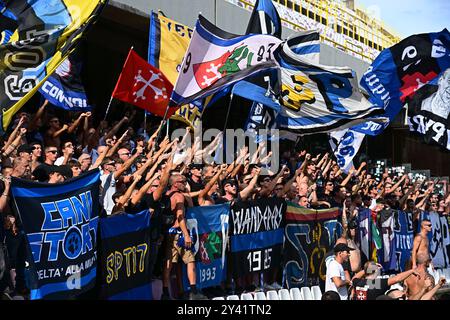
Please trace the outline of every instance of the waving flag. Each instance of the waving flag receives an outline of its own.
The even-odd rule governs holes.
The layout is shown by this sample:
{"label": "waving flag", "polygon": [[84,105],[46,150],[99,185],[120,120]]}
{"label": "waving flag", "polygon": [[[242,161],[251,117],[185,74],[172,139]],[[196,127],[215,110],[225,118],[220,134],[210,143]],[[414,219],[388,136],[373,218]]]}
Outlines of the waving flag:
{"label": "waving flag", "polygon": [[[149,64],[130,48],[130,50],[112,96],[120,100],[137,106],[152,113],[163,117],[165,113],[173,87],[167,78],[156,68]],[[167,115],[169,117],[175,112],[175,108],[170,108]]]}
{"label": "waving flag", "polygon": [[[337,130],[330,133],[330,139],[329,141],[334,154],[337,160],[337,163],[342,170],[347,173],[352,168],[353,164],[353,159],[359,150],[365,135],[350,129],[345,129],[341,130]],[[332,140],[334,139],[336,143]]]}
{"label": "waving flag", "polygon": [[[360,84],[370,95],[369,101],[378,106],[383,106],[385,114],[392,122],[405,103],[413,99],[420,89],[428,84],[436,85],[438,79],[450,65],[450,35],[448,29],[437,33],[421,34],[410,36],[399,43],[381,52],[362,77]],[[429,128],[438,132],[434,135],[440,143],[446,145],[443,129],[437,127],[430,120],[442,123],[442,119],[434,119],[427,114],[424,118],[416,119],[413,129],[425,134],[421,128],[421,124],[417,125],[418,121],[428,120]],[[369,122],[361,125],[353,129],[369,135],[376,135],[382,132],[388,123],[382,126]],[[415,109],[409,106],[409,110],[413,115],[417,113]],[[445,120],[442,127],[445,128]],[[438,137],[442,131],[442,137]]]}
{"label": "waving flag", "polygon": [[294,52],[288,43],[285,43],[277,56],[281,69],[281,96],[280,100],[283,107],[277,118],[279,128],[300,134],[307,134],[323,132],[327,132],[337,128],[346,128],[364,121],[369,117],[382,112],[382,107],[374,106],[366,100],[359,90],[355,73],[350,68],[323,66]]}
{"label": "waving flag", "polygon": [[17,19],[15,15],[9,10],[6,7],[2,0],[0,0],[0,45],[5,44],[8,42],[11,36],[17,28],[18,26]]}
{"label": "waving flag", "polygon": [[[192,36],[193,30],[185,25],[152,11],[150,17],[149,45],[148,50],[148,62],[155,67],[160,69],[170,82],[174,85],[178,76],[184,56],[189,45],[190,40]],[[202,108],[200,103],[196,104],[189,104],[181,106],[171,117],[172,119],[184,122],[193,128],[197,126],[202,114]]]}
{"label": "waving flag", "polygon": [[74,52],[65,59],[51,76],[47,78],[43,85],[39,88],[39,92],[52,104],[63,109],[71,111],[89,111],[93,108],[88,103],[84,87],[81,80],[81,70],[82,64],[77,52]]}
{"label": "waving flag", "polygon": [[254,9],[250,18],[246,34],[267,34],[272,35],[278,38],[281,38],[282,30],[280,17],[274,5],[273,4],[272,0],[257,0],[255,4]]}
{"label": "waving flag", "polygon": [[22,0],[9,1],[7,8],[17,18],[18,27],[7,43],[0,47],[0,106],[2,110],[2,129],[6,130],[14,114],[20,109],[70,53],[76,45],[81,36],[88,26],[100,12],[108,0],[55,0],[51,1],[39,0],[30,1]]}
{"label": "waving flag", "polygon": [[171,98],[173,104],[180,105],[205,97],[220,90],[229,85],[262,70],[274,67],[276,63],[273,57],[273,52],[282,41],[270,35],[251,35],[241,36],[230,34],[216,27],[200,15],[193,35]]}

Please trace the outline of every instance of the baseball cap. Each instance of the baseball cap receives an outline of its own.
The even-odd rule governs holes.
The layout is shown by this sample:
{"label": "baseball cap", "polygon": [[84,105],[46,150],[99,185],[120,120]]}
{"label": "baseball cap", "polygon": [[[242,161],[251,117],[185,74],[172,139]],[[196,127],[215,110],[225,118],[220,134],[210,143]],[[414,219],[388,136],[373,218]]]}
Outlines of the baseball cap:
{"label": "baseball cap", "polygon": [[32,152],[34,148],[31,146],[27,144],[23,144],[19,146],[17,150],[18,154],[22,153],[20,152],[30,153]]}
{"label": "baseball cap", "polygon": [[341,243],[337,244],[334,248],[334,252],[336,253],[344,251],[351,251],[355,249],[349,247],[345,244],[344,243]]}

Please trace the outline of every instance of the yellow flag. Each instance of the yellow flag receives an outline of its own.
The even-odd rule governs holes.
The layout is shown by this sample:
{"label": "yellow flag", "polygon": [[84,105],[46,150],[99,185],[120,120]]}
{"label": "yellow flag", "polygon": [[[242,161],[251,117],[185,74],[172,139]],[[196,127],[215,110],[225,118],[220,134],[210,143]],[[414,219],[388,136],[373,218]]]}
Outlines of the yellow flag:
{"label": "yellow flag", "polygon": [[33,1],[31,5],[27,0],[15,0],[8,3],[8,8],[18,19],[18,28],[11,37],[7,44],[0,46],[0,106],[2,111],[0,115],[2,124],[1,129],[6,130],[13,116],[31,97],[75,47],[84,31],[100,12],[108,0],[54,0],[50,2],[46,0]]}

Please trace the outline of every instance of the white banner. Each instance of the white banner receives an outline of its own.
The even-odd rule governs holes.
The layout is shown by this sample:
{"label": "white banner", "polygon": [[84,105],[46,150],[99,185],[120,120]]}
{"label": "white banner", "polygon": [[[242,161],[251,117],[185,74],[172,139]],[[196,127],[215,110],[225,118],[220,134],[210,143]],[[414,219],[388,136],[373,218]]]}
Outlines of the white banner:
{"label": "white banner", "polygon": [[276,66],[273,53],[282,41],[270,35],[248,35],[242,36],[229,34],[213,25],[200,15],[188,49],[184,58],[172,97],[172,102],[179,105],[201,98],[217,91],[256,72]]}

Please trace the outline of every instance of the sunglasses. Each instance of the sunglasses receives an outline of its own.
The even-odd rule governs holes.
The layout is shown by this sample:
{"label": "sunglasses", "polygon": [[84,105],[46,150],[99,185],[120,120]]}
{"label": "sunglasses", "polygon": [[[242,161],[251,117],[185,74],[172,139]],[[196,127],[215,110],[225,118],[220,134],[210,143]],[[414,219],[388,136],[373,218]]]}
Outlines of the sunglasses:
{"label": "sunglasses", "polygon": [[427,224],[424,226],[428,227],[432,227],[432,224]]}

